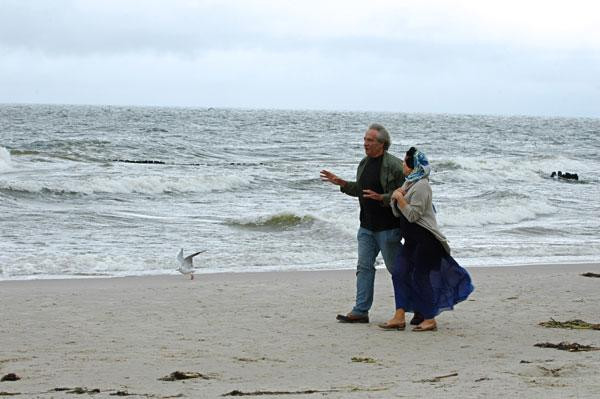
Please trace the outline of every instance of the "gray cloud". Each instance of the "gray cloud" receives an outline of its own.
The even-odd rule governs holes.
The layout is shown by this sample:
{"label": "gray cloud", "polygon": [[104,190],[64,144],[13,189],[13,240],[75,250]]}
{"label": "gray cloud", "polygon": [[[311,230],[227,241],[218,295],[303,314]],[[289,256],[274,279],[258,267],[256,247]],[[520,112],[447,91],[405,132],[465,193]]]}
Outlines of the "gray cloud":
{"label": "gray cloud", "polygon": [[80,0],[28,1],[3,0],[0,6],[0,102],[42,102],[118,104],[382,110],[420,112],[600,115],[593,105],[600,101],[600,88],[595,84],[600,68],[600,57],[591,50],[526,46],[519,42],[493,41],[469,32],[455,35],[429,34],[430,23],[414,28],[408,13],[402,18],[382,15],[383,32],[359,24],[355,30],[350,16],[329,22],[327,14],[292,16],[288,10],[269,10],[258,0],[248,7],[244,1],[84,1]]}
{"label": "gray cloud", "polygon": [[7,0],[2,3],[0,17],[0,44],[7,48],[35,50],[48,54],[64,55],[104,53],[123,53],[138,52],[177,53],[186,54],[218,48],[245,47],[254,43],[267,42],[267,37],[259,32],[253,32],[252,23],[240,10],[228,6],[194,8],[186,7],[182,1],[166,2],[149,1],[145,2],[104,2],[65,0],[28,2]]}

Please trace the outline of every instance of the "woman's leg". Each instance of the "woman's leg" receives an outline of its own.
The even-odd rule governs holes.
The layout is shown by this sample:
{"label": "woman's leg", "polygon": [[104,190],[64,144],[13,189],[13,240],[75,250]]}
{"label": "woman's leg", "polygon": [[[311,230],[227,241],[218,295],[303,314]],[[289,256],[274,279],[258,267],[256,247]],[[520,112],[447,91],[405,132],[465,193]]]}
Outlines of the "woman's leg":
{"label": "woman's leg", "polygon": [[415,309],[422,315],[423,319],[416,327],[414,331],[431,331],[437,329],[436,324],[435,317],[439,312],[437,305],[436,293],[432,285],[432,274],[438,273],[442,255],[443,249],[437,240],[430,234],[422,234],[416,247],[414,255],[415,269],[412,282]]}
{"label": "woman's leg", "polygon": [[411,265],[409,261],[410,256],[413,246],[409,243],[405,242],[405,244],[400,247],[398,251],[392,272],[392,279],[394,290],[395,304],[396,310],[394,316],[386,323],[379,326],[383,328],[399,328],[403,329],[405,325],[405,311],[411,309],[412,307],[410,299],[410,286],[408,282],[411,269]]}

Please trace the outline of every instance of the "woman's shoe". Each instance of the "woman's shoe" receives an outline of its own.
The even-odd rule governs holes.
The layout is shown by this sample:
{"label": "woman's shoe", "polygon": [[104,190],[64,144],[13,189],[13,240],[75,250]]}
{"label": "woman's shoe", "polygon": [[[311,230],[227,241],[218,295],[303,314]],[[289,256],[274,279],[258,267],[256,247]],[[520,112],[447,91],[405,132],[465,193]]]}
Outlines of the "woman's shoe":
{"label": "woman's shoe", "polygon": [[411,330],[417,332],[434,331],[437,331],[437,324],[433,324],[428,326],[422,327],[420,324]]}
{"label": "woman's shoe", "polygon": [[405,330],[406,326],[406,324],[405,323],[391,324],[385,323],[382,323],[378,324],[378,327],[385,330],[396,330],[401,331]]}

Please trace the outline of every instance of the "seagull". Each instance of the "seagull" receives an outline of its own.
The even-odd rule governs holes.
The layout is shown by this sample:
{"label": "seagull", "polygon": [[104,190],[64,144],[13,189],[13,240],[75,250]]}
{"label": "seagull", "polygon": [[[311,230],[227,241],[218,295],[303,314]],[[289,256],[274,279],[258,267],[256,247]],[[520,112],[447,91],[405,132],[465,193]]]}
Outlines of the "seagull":
{"label": "seagull", "polygon": [[203,250],[192,254],[184,258],[183,255],[183,247],[179,253],[177,257],[180,264],[180,267],[176,270],[183,274],[190,274],[190,279],[193,280],[194,278],[193,274],[194,270],[193,261],[193,257],[197,255],[206,251],[207,250]]}

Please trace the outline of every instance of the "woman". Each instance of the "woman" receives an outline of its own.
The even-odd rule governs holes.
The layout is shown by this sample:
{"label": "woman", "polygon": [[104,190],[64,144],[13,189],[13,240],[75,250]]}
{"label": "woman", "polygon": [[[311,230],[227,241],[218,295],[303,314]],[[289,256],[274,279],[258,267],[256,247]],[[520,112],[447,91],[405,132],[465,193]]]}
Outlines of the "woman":
{"label": "woman", "polygon": [[435,316],[445,310],[451,310],[455,304],[466,299],[474,289],[468,272],[458,264],[450,255],[450,249],[446,237],[438,230],[432,199],[432,193],[428,178],[431,168],[426,156],[412,146],[406,153],[403,170],[406,177],[404,185],[393,193],[391,203],[395,216],[399,218],[404,239],[404,244],[397,255],[392,276],[396,306],[395,316],[386,323],[378,325],[384,329],[405,330],[405,311],[423,314],[423,319],[412,331],[437,331]]}

